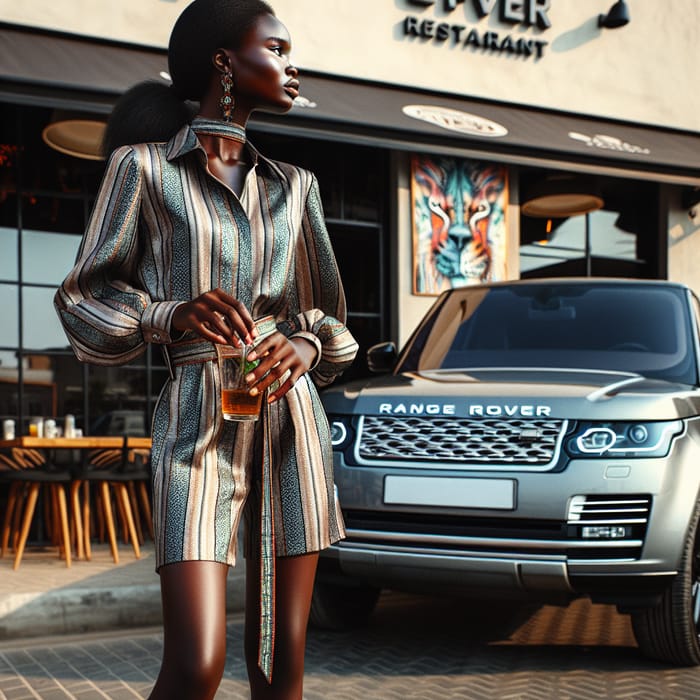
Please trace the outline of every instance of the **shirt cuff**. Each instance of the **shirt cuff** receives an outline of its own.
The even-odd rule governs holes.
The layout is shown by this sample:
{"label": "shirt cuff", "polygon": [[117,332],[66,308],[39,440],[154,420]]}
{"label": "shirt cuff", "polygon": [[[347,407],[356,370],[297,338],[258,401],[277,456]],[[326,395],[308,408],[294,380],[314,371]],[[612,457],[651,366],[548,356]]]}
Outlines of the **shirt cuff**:
{"label": "shirt cuff", "polygon": [[152,303],[148,305],[141,318],[141,328],[144,339],[148,342],[159,344],[169,344],[174,341],[171,336],[171,329],[172,317],[177,307],[185,302],[179,301],[161,301]]}
{"label": "shirt cuff", "polygon": [[316,355],[314,360],[308,371],[311,371],[315,369],[321,360],[322,348],[322,344],[319,338],[313,332],[300,330],[293,333],[290,337],[290,339],[298,337],[298,338],[302,338],[312,343],[316,349]]}

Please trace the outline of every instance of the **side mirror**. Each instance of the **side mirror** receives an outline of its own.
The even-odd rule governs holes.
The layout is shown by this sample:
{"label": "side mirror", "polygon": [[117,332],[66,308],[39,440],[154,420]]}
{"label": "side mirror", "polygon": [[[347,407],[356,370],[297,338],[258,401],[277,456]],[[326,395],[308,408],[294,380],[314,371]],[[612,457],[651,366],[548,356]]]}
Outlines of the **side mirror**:
{"label": "side mirror", "polygon": [[374,345],[369,348],[367,352],[367,362],[369,370],[374,373],[386,373],[392,371],[397,359],[397,351],[394,342],[383,342]]}

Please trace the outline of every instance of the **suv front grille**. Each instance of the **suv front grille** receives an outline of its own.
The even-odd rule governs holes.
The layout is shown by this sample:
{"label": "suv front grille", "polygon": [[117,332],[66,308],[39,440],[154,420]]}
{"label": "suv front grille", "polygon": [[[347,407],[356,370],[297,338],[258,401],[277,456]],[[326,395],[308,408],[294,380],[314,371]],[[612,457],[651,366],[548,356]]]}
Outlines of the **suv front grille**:
{"label": "suv front grille", "polygon": [[450,464],[519,465],[544,468],[555,463],[568,421],[549,419],[491,418],[456,418],[416,416],[361,416],[358,427],[359,434],[355,454],[359,464],[389,461],[414,462]]}

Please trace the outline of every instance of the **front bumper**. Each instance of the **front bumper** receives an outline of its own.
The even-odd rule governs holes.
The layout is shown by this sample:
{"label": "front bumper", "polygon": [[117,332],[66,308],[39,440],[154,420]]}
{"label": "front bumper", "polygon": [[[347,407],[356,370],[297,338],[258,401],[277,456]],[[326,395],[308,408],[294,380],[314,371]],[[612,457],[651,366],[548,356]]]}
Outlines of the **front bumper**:
{"label": "front bumper", "polygon": [[[571,460],[563,470],[537,473],[442,470],[430,470],[430,476],[513,479],[517,490],[514,509],[500,510],[385,504],[384,485],[387,475],[422,476],[428,472],[408,466],[392,467],[347,466],[341,453],[335,453],[335,477],[347,526],[347,538],[327,550],[323,556],[341,573],[377,586],[410,590],[468,592],[490,595],[548,599],[585,594],[620,603],[660,592],[677,573],[689,522],[700,486],[700,455],[696,442],[687,436],[676,441],[666,458],[623,460],[587,459]],[[577,496],[613,500],[648,499],[649,506],[644,525],[630,531],[630,535],[620,540],[585,540],[580,535],[580,529],[571,525],[571,501]]]}

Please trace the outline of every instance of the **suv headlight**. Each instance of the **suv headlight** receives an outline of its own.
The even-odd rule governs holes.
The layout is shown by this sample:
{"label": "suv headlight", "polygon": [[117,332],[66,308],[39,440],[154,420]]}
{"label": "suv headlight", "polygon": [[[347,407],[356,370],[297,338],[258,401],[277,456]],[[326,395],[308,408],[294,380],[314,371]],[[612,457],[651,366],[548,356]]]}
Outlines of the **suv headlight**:
{"label": "suv headlight", "polygon": [[673,438],[683,431],[683,422],[679,420],[659,422],[637,422],[633,423],[621,422],[604,423],[600,422],[579,422],[575,432],[566,439],[566,450],[571,457],[633,458],[638,457],[662,457],[668,454]]}
{"label": "suv headlight", "polygon": [[329,415],[328,417],[331,434],[331,443],[334,450],[342,451],[352,442],[353,431],[350,420],[350,417]]}

